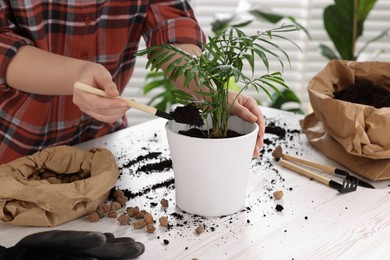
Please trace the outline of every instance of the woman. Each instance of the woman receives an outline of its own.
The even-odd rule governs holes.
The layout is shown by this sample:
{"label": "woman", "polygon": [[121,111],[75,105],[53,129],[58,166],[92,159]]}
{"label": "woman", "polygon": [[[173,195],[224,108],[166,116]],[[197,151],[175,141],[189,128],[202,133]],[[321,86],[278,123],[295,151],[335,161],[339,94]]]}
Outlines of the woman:
{"label": "woman", "polygon": [[[200,43],[205,40],[201,29],[187,0],[175,1],[171,0],[109,1],[47,1],[6,1],[0,0],[0,9],[0,163],[6,163],[18,157],[31,154],[46,147],[64,144],[73,145],[126,127],[125,113],[129,108],[125,102],[118,99],[111,99],[81,92],[73,88],[74,82],[79,81],[101,89],[111,96],[116,96],[121,93],[130,80],[135,64],[135,55],[142,35],[148,46],[172,43],[189,52],[200,52]],[[263,141],[264,127],[264,119],[255,101],[241,94],[231,112],[248,121],[256,122],[260,125],[260,129],[254,156],[258,156]],[[179,80],[176,85],[181,85]]]}

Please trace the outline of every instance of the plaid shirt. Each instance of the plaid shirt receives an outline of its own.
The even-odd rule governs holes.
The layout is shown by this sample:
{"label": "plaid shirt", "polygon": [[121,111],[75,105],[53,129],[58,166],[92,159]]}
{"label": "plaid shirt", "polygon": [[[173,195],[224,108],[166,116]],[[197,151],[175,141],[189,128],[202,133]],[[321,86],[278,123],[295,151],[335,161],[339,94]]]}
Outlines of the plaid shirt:
{"label": "plaid shirt", "polygon": [[126,126],[126,117],[113,124],[100,122],[83,113],[72,103],[72,96],[49,96],[26,93],[7,86],[5,82],[5,73],[10,60],[22,45],[32,45],[57,54],[99,63],[108,68],[121,93],[127,84],[132,74],[135,63],[135,55],[142,35],[148,46],[166,43],[190,43],[199,45],[199,41],[204,41],[204,36],[194,16],[188,0],[97,0],[70,1],[50,0],[44,1],[0,0],[0,163],[5,163],[15,158],[33,153],[45,147],[63,144],[72,145],[113,132]]}

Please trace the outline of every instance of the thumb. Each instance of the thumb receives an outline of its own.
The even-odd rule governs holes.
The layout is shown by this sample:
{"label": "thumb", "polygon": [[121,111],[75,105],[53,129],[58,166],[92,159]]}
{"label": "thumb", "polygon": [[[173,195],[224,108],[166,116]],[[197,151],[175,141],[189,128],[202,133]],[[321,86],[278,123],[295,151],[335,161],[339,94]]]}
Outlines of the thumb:
{"label": "thumb", "polygon": [[116,85],[113,81],[111,81],[106,83],[105,83],[101,86],[103,86],[103,90],[109,95],[114,97],[119,96],[119,92]]}
{"label": "thumb", "polygon": [[97,87],[103,90],[110,96],[115,97],[119,95],[119,92],[115,83],[116,82],[113,82],[111,77],[107,77],[107,75],[98,74],[96,75],[95,76],[95,83]]}

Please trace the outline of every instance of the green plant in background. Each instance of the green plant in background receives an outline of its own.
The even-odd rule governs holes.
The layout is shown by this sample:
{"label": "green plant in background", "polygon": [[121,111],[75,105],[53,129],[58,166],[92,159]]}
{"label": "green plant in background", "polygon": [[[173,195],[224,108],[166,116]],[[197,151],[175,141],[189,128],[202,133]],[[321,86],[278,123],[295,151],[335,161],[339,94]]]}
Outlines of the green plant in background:
{"label": "green plant in background", "polygon": [[[228,28],[244,28],[246,27],[255,21],[264,21],[268,23],[275,24],[285,20],[287,20],[310,36],[306,29],[298,23],[294,17],[281,15],[270,11],[265,11],[265,8],[257,5],[252,5],[249,10],[235,13],[226,18],[220,19],[215,19],[211,24],[213,35],[216,35],[224,31]],[[143,94],[145,95],[157,92],[149,101],[148,104],[153,106],[160,110],[168,112],[174,104],[186,104],[187,100],[183,98],[186,94],[176,88],[170,81],[165,78],[162,71],[154,71],[148,73],[146,77],[147,82],[143,89]],[[275,93],[271,96],[270,103],[266,106],[304,114],[303,111],[299,108],[301,103],[300,100],[294,92],[290,89],[282,89]],[[294,103],[296,108],[285,108],[287,103]],[[261,101],[257,99],[258,104],[262,105]],[[232,88],[231,83],[229,88]]]}
{"label": "green plant in background", "polygon": [[[246,35],[241,29],[228,27],[214,36],[208,38],[207,43],[203,44],[203,52],[198,55],[192,55],[170,44],[159,46],[153,46],[140,51],[138,55],[151,55],[146,67],[158,72],[167,61],[180,54],[180,58],[176,58],[163,72],[166,79],[172,82],[180,77],[184,77],[184,87],[188,87],[191,82],[195,82],[199,89],[198,94],[204,97],[201,103],[197,103],[203,110],[203,118],[210,116],[212,125],[212,137],[225,137],[227,132],[227,123],[230,116],[230,106],[228,102],[228,91],[233,87],[240,86],[239,93],[249,88],[265,93],[268,97],[272,98],[271,90],[281,94],[279,88],[288,88],[283,79],[281,72],[270,72],[270,58],[276,59],[283,71],[285,61],[290,62],[288,54],[278,45],[273,42],[274,38],[292,43],[298,48],[296,44],[281,34],[299,30],[296,25],[282,25],[282,26],[252,35]],[[255,67],[255,60],[260,59],[267,73],[257,76],[258,71]],[[251,73],[248,77],[243,70],[245,66],[249,66]],[[207,91],[200,91],[205,87]]]}
{"label": "green plant in background", "polygon": [[169,112],[172,105],[179,104],[187,104],[189,100],[189,95],[185,92],[177,89],[177,87],[172,84],[168,79],[164,77],[164,73],[161,71],[150,71],[146,77],[147,84],[143,88],[143,94],[145,95],[153,91],[158,91],[159,89],[163,89],[149,100],[148,105],[151,105],[161,111]]}
{"label": "green plant in background", "polygon": [[[329,59],[358,60],[369,45],[373,42],[377,41],[386,36],[387,36],[390,28],[383,30],[382,33],[371,39],[366,41],[362,47],[358,50],[356,50],[356,45],[358,40],[363,34],[364,28],[364,24],[369,14],[378,0],[335,0],[333,4],[326,7],[323,13],[323,20],[325,29],[334,46],[335,51],[330,47],[324,44],[320,44],[320,51],[323,56]],[[372,53],[370,59],[372,59],[378,56],[381,50]]]}
{"label": "green plant in background", "polygon": [[250,9],[243,11],[235,13],[226,18],[215,19],[211,24],[212,33],[217,34],[223,31],[228,27],[241,28],[247,27],[247,26],[256,21],[267,22],[267,23],[276,24],[286,20],[300,28],[302,30],[310,37],[309,32],[302,25],[298,23],[294,17],[290,16],[281,15],[277,13],[265,10],[264,6],[256,5],[251,5]]}

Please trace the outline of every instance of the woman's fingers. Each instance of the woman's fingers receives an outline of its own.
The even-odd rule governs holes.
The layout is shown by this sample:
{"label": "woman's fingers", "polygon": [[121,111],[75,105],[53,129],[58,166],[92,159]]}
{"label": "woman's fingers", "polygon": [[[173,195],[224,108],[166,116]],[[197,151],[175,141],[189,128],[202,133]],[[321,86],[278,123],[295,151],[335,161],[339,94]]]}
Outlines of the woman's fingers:
{"label": "woman's fingers", "polygon": [[124,114],[128,111],[129,107],[126,102],[120,99],[115,98],[101,97],[94,94],[85,93],[85,92],[75,89],[73,97],[73,102],[79,107],[81,111],[93,117],[98,120],[103,122],[112,123],[123,117]]}

